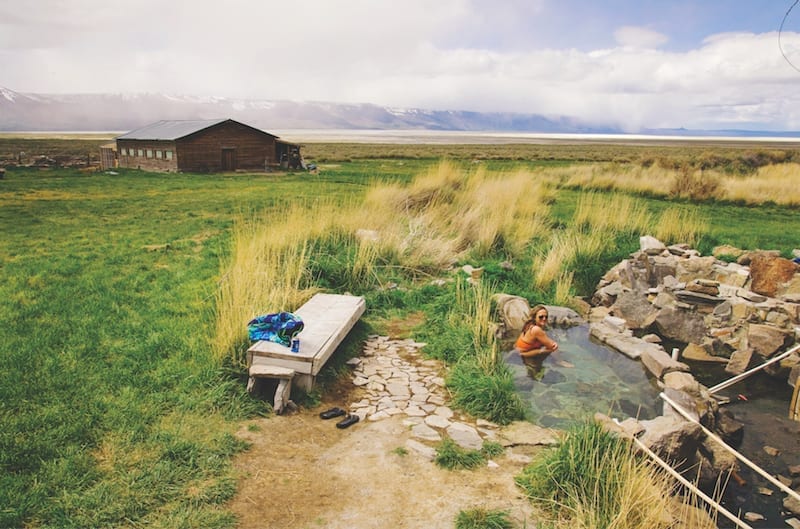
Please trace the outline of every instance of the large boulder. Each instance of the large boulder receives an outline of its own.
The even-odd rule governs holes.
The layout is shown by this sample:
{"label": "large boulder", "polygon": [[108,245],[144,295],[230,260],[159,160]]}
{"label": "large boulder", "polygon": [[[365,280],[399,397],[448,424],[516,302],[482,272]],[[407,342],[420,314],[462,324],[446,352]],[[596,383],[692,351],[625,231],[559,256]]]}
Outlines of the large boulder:
{"label": "large boulder", "polygon": [[520,331],[527,320],[530,312],[530,307],[527,299],[517,296],[505,294],[497,294],[492,298],[495,302],[498,313],[500,314],[503,325],[506,332],[515,331]]}
{"label": "large boulder", "polygon": [[711,255],[706,257],[695,257],[678,261],[675,277],[682,283],[688,283],[696,279],[712,279],[713,273],[713,267],[717,260]]}
{"label": "large boulder", "polygon": [[657,310],[646,298],[641,295],[630,291],[619,293],[611,309],[613,315],[624,319],[629,329],[643,329],[648,327],[655,321]]}
{"label": "large boulder", "polygon": [[706,438],[702,443],[698,453],[699,466],[698,479],[700,484],[711,485],[721,482],[732,472],[737,472],[741,469],[737,457],[722,446],[717,440],[710,438]]}
{"label": "large boulder", "polygon": [[697,452],[705,436],[704,432],[698,424],[679,419],[673,416],[662,416],[650,420],[640,421],[645,430],[640,439],[644,445],[662,458],[674,465],[680,470],[685,470],[692,467],[698,460]]}
{"label": "large boulder", "polygon": [[651,255],[658,255],[663,253],[668,248],[661,241],[652,236],[647,235],[640,237],[640,249],[644,254]]}
{"label": "large boulder", "polygon": [[666,353],[660,345],[654,344],[647,344],[650,346],[643,350],[640,359],[643,365],[647,368],[650,373],[660,380],[667,373],[676,371],[685,372],[690,372],[689,366],[681,362],[672,359],[670,355]]}
{"label": "large boulder", "polygon": [[773,298],[783,291],[785,284],[792,280],[797,273],[800,266],[792,261],[781,257],[765,253],[758,253],[752,257],[750,265],[750,271],[752,279],[751,288],[754,292]]}
{"label": "large boulder", "polygon": [[585,319],[573,309],[566,307],[551,305],[546,305],[548,313],[548,320],[551,325],[566,326],[571,326],[580,325],[586,323]]}
{"label": "large boulder", "polygon": [[771,325],[755,324],[750,324],[748,330],[748,339],[749,345],[753,352],[764,358],[769,358],[785,346],[791,342],[791,335],[785,331]]}
{"label": "large boulder", "polygon": [[702,343],[705,337],[707,329],[703,317],[699,314],[695,312],[685,311],[673,306],[666,306],[659,311],[655,319],[655,323],[660,335],[683,343]]}

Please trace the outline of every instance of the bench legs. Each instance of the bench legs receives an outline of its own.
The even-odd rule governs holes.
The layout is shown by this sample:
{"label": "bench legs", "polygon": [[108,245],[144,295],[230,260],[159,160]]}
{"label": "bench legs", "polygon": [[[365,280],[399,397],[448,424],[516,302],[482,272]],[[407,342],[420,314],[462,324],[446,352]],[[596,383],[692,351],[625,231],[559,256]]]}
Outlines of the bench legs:
{"label": "bench legs", "polygon": [[280,414],[283,410],[289,399],[291,388],[291,379],[280,379],[275,394],[273,408],[277,414]]}
{"label": "bench legs", "polygon": [[291,386],[295,373],[292,369],[266,365],[256,365],[250,367],[247,387],[247,391],[251,393],[255,390],[256,378],[268,378],[277,380],[277,386],[274,397],[273,409],[278,415],[282,412],[289,400],[291,390]]}

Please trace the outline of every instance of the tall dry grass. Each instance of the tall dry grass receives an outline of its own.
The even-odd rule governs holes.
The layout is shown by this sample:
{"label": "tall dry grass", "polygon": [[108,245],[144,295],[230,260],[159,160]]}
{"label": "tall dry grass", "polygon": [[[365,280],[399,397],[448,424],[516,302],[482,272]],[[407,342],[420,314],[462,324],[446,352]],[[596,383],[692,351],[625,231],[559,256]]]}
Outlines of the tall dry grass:
{"label": "tall dry grass", "polygon": [[492,373],[498,361],[498,345],[495,333],[495,328],[492,310],[492,297],[494,293],[492,285],[481,281],[472,282],[460,281],[456,285],[456,309],[453,314],[461,314],[472,333],[473,346],[478,353],[477,358],[478,365],[487,373]]}
{"label": "tall dry grass", "polygon": [[708,224],[698,213],[677,207],[669,208],[659,215],[652,215],[641,200],[628,195],[614,194],[608,195],[589,191],[581,195],[578,199],[572,222],[565,230],[553,233],[550,245],[543,248],[532,260],[532,273],[534,285],[543,290],[555,283],[556,296],[560,302],[568,303],[571,298],[573,270],[577,266],[596,259],[614,245],[620,235],[634,235],[653,234],[662,241],[668,243],[685,242],[693,245],[708,228]]}
{"label": "tall dry grass", "polygon": [[439,268],[447,266],[467,253],[481,256],[500,248],[509,253],[522,253],[535,238],[547,233],[549,210],[547,203],[553,192],[530,172],[518,172],[510,174],[488,175],[482,167],[468,172],[448,162],[444,162],[417,178],[408,186],[377,184],[368,191],[362,211],[355,216],[362,227],[379,232],[380,244],[385,252],[397,255],[408,267]]}
{"label": "tall dry grass", "polygon": [[576,210],[573,217],[573,224],[578,228],[588,227],[590,231],[615,233],[640,233],[650,229],[653,222],[652,216],[642,202],[631,196],[618,194],[608,195],[589,192],[581,194],[578,200]]}
{"label": "tall dry grass", "polygon": [[574,271],[562,271],[556,279],[555,283],[554,304],[573,308],[575,291],[573,283],[574,275]]}
{"label": "tall dry grass", "polygon": [[703,234],[707,232],[709,228],[708,221],[698,212],[676,207],[665,209],[660,215],[652,228],[652,232],[656,238],[667,244],[682,243],[686,243],[690,245],[695,245]]}
{"label": "tall dry grass", "polygon": [[566,231],[553,233],[551,245],[545,248],[535,255],[532,262],[532,277],[534,285],[538,288],[545,289],[560,278],[562,292],[571,287],[564,282],[566,277],[561,274],[569,270],[580,260],[596,258],[601,253],[607,241],[607,232],[600,230],[582,231],[569,227]]}
{"label": "tall dry grass", "polygon": [[548,209],[546,205],[552,194],[551,189],[542,181],[534,178],[532,173],[525,171],[490,177],[480,170],[468,180],[464,193],[459,197],[454,214],[455,227],[462,235],[462,244],[471,246],[478,255],[484,256],[501,244],[511,254],[521,253],[531,241],[549,231]]}
{"label": "tall dry grass", "polygon": [[607,163],[548,169],[543,172],[544,177],[567,187],[589,190],[618,191],[634,194],[667,197],[678,197],[696,200],[724,200],[752,204],[772,203],[790,206],[800,205],[800,187],[796,184],[800,178],[800,163],[781,163],[762,166],[751,176],[730,175],[718,170],[702,170],[686,166],[678,169],[662,167],[656,164],[645,167],[631,164],[623,165]]}
{"label": "tall dry grass", "polygon": [[724,196],[730,200],[751,204],[758,204],[766,202],[789,206],[800,206],[800,164],[794,163],[769,165],[759,168],[755,175],[744,177],[729,177],[722,183],[725,190]]}
{"label": "tall dry grass", "polygon": [[669,192],[669,184],[674,179],[675,171],[662,168],[656,165],[647,167],[630,164],[623,165],[610,163],[604,164],[590,164],[556,169],[549,171],[553,176],[557,176],[562,184],[568,187],[588,190],[623,191],[635,194],[643,194],[657,196],[667,196]]}
{"label": "tall dry grass", "polygon": [[323,203],[309,204],[296,203],[287,211],[248,216],[243,214],[235,221],[232,234],[232,248],[229,261],[225,262],[216,296],[216,327],[211,346],[218,358],[230,357],[235,365],[244,363],[240,346],[247,340],[245,323],[257,315],[295,309],[313,294],[314,288],[309,286],[306,275],[310,248],[314,240],[322,235],[336,237],[341,231],[335,220],[340,213],[337,206]]}

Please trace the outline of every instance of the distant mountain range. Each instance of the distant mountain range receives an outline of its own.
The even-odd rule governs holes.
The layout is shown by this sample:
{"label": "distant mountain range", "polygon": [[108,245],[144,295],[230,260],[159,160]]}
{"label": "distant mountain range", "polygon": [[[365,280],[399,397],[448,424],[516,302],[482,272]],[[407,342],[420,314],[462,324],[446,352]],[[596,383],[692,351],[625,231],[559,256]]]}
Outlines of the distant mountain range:
{"label": "distant mountain range", "polygon": [[[233,99],[217,97],[176,96],[152,93],[131,95],[127,94],[43,94],[21,93],[0,87],[0,131],[129,131],[160,120],[231,118],[266,131],[284,129],[425,130],[477,132],[481,131],[550,133],[623,134],[620,128],[589,125],[572,118],[550,118],[535,114],[429,110],[385,107],[372,104],[354,104]],[[682,129],[650,129],[639,133],[682,136],[701,135],[797,137],[800,133],[726,130],[722,131],[701,131]]]}

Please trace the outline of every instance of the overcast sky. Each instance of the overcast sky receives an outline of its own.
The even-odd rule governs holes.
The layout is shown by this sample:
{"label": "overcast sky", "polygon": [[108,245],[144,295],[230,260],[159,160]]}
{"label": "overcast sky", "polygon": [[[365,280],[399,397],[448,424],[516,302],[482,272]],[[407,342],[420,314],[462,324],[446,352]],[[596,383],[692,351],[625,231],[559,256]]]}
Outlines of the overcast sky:
{"label": "overcast sky", "polygon": [[[675,127],[721,129],[800,130],[800,7],[792,0],[286,0],[139,0],[133,3],[114,0],[0,0],[0,86],[22,93],[159,93],[251,99],[347,102],[442,110],[503,111],[574,117],[592,123],[620,126],[627,129]],[[782,34],[777,32],[788,11]]]}

